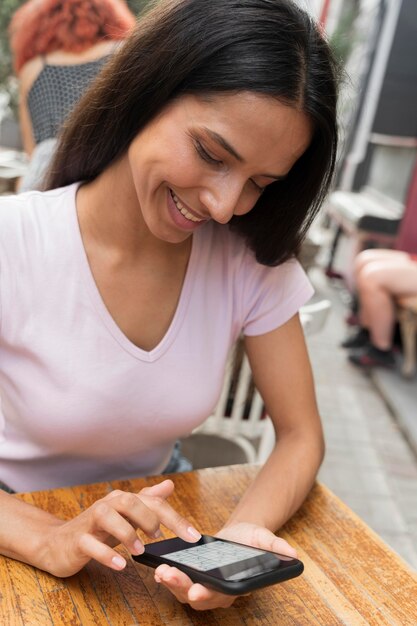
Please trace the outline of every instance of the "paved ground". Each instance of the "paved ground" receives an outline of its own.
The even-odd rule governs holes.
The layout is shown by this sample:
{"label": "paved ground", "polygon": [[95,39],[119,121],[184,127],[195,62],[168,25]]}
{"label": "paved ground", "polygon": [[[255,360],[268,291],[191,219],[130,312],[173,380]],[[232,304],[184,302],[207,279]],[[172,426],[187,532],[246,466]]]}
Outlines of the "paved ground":
{"label": "paved ground", "polygon": [[[344,320],[346,307],[343,301],[343,293],[336,283],[325,278],[320,269],[313,269],[310,275],[319,295],[329,298],[334,303],[324,331],[307,339],[314,370],[318,399],[325,431],[327,446],[326,457],[318,477],[357,513],[395,550],[410,564],[417,569],[417,456],[405,436],[397,416],[393,412],[399,404],[409,406],[412,399],[406,397],[408,392],[415,391],[415,383],[404,383],[398,374],[378,374],[374,379],[349,364],[344,350],[338,346],[346,331]],[[381,392],[390,388],[396,390],[396,397],[389,408]],[[417,409],[414,419],[417,423]],[[406,385],[401,392],[401,385]]]}

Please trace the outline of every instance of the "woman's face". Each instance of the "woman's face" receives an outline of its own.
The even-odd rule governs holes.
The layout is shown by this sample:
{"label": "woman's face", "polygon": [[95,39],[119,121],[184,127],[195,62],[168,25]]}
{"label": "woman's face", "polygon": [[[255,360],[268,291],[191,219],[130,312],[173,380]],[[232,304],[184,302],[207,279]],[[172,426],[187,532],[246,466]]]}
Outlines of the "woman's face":
{"label": "woman's face", "polygon": [[243,215],[252,209],[266,186],[286,176],[295,162],[308,147],[311,137],[311,125],[308,117],[302,112],[282,104],[273,98],[248,92],[243,92],[235,95],[214,95],[205,98],[187,95],[172,102],[136,136],[129,148],[127,157],[142,216],[150,232],[159,239],[172,243],[180,243],[210,219],[225,225],[234,215]]}

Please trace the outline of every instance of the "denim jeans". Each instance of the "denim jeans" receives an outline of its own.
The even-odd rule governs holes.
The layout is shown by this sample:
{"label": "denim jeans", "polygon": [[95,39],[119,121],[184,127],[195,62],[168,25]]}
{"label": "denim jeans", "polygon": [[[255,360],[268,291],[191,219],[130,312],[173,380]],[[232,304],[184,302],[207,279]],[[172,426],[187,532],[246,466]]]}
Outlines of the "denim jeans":
{"label": "denim jeans", "polygon": [[16,492],[11,489],[6,485],[4,483],[0,481],[0,489],[6,492],[11,494],[16,493]]}
{"label": "denim jeans", "polygon": [[181,454],[181,445],[180,441],[176,441],[173,450],[170,461],[166,467],[161,474],[178,473],[191,471],[193,468],[190,460],[185,457]]}

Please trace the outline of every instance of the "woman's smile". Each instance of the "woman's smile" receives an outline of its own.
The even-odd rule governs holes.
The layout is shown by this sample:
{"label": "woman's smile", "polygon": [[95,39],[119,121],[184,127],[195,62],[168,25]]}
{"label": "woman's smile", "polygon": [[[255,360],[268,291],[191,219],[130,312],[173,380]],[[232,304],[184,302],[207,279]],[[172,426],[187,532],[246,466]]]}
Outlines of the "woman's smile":
{"label": "woman's smile", "polygon": [[199,217],[187,206],[182,202],[174,192],[170,188],[170,192],[176,206],[182,215],[187,219],[193,222],[201,222],[206,221],[206,219]]}
{"label": "woman's smile", "polygon": [[169,213],[175,225],[183,230],[189,231],[194,230],[207,221],[207,220],[197,216],[188,206],[184,204],[172,190],[169,187],[167,195]]}
{"label": "woman's smile", "polygon": [[311,137],[311,123],[304,113],[267,96],[245,92],[238,95],[222,94],[203,99],[192,95],[185,95],[172,102],[137,135],[128,149],[128,162],[142,217],[150,233],[158,239],[171,243],[180,243],[197,228],[210,220],[226,225],[234,215],[244,215],[254,207],[265,187],[285,177],[309,144]]}

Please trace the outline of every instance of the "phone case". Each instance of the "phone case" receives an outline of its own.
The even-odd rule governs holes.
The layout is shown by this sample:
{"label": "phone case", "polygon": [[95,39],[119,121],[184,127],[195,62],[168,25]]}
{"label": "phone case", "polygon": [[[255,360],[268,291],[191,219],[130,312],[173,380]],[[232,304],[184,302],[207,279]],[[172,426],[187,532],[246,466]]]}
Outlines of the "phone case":
{"label": "phone case", "polygon": [[203,571],[197,570],[186,565],[171,561],[165,557],[152,554],[146,549],[156,544],[150,544],[145,547],[145,552],[140,555],[131,555],[134,560],[145,565],[155,568],[164,563],[171,565],[179,569],[188,575],[193,582],[200,583],[208,587],[226,594],[233,595],[240,595],[264,587],[288,580],[298,576],[303,572],[304,567],[302,562],[297,559],[293,559],[285,568],[266,572],[242,580],[232,581],[215,577]]}

